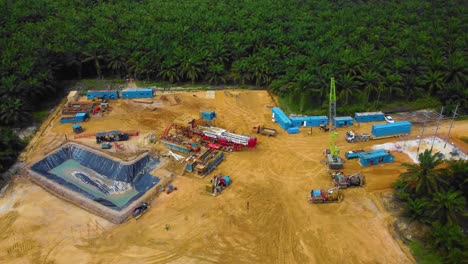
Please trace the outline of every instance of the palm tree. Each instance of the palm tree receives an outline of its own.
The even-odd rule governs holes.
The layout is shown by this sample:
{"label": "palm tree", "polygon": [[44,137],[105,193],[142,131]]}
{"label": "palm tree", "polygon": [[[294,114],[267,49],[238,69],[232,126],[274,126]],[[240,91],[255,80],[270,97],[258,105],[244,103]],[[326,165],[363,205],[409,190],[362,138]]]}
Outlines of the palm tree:
{"label": "palm tree", "polygon": [[100,54],[96,51],[91,51],[93,52],[85,52],[83,53],[84,57],[81,61],[83,63],[90,62],[88,61],[93,61],[95,65],[96,71],[97,74],[99,79],[102,79],[102,71],[100,63],[100,61],[104,59],[104,56]]}
{"label": "palm tree", "polygon": [[410,190],[412,192],[417,196],[424,194],[430,194],[439,191],[439,183],[441,180],[438,174],[439,170],[434,169],[443,162],[437,155],[437,153],[432,154],[430,150],[425,150],[424,152],[419,154],[419,164],[411,164],[405,163],[401,165],[407,167],[407,172],[400,174],[401,179],[407,183]]}
{"label": "palm tree", "polygon": [[22,89],[26,88],[23,86],[19,86],[17,85],[19,81],[17,77],[14,75],[9,75],[7,76],[3,76],[0,80],[0,97],[8,98],[9,97],[15,96],[17,97],[25,95],[26,91]]}
{"label": "palm tree", "polygon": [[444,86],[444,75],[441,71],[435,70],[436,71],[431,70],[421,77],[421,80],[424,85],[429,88],[428,93],[429,95],[433,95],[435,91],[442,90]]}
{"label": "palm tree", "polygon": [[[20,140],[15,132],[11,129],[7,127],[0,127],[0,174],[9,168],[8,167],[14,163],[21,150],[23,149],[25,144]],[[0,181],[3,180],[0,176]]]}
{"label": "palm tree", "polygon": [[300,98],[299,103],[299,112],[303,112],[305,106],[306,100],[312,91],[313,92],[320,92],[320,90],[311,88],[312,87],[313,80],[313,76],[307,73],[303,72],[300,72],[296,77],[292,83],[291,81],[288,85],[289,89],[293,91],[294,94]]}
{"label": "palm tree", "polygon": [[380,102],[380,97],[382,93],[386,90],[386,88],[382,82],[380,83],[379,83],[377,87],[376,86],[375,90],[377,93],[377,97],[376,101],[377,103]]}
{"label": "palm tree", "polygon": [[226,81],[225,76],[224,78],[225,72],[224,65],[220,64],[218,64],[208,65],[206,79],[210,84],[214,83],[215,84],[219,84],[220,82],[225,83]]}
{"label": "palm tree", "polygon": [[448,70],[446,76],[446,80],[449,82],[455,82],[463,84],[465,84],[468,73],[468,71],[466,65],[466,58],[461,51],[458,50],[454,52],[448,57],[448,64],[447,66]]}
{"label": "palm tree", "polygon": [[357,80],[357,78],[349,73],[347,73],[339,79],[338,82],[339,89],[340,91],[339,95],[340,99],[344,99],[344,104],[348,106],[349,99],[357,89],[361,83]]}
{"label": "palm tree", "polygon": [[24,101],[18,98],[10,97],[0,103],[0,124],[11,125],[17,125],[26,122],[29,118],[29,113],[26,106],[25,107]]}
{"label": "palm tree", "polygon": [[188,79],[192,81],[192,84],[199,78],[203,71],[203,66],[202,62],[197,59],[199,58],[195,58],[193,57],[191,58],[185,59],[179,66],[179,71],[181,75]]}
{"label": "palm tree", "polygon": [[445,256],[449,252],[455,249],[459,248],[463,248],[463,244],[464,236],[462,231],[460,227],[456,225],[448,224],[450,225],[444,225],[436,221],[432,226],[431,239],[431,243],[434,248],[439,252],[443,253]]}
{"label": "palm tree", "polygon": [[167,80],[171,83],[173,83],[179,81],[180,79],[176,68],[175,65],[163,65],[162,69],[161,70],[158,75],[161,78],[165,80]]}
{"label": "palm tree", "polygon": [[448,176],[449,180],[449,185],[454,187],[463,192],[465,199],[468,199],[468,177],[465,176],[468,175],[468,161],[464,160],[451,160],[453,161],[449,161],[449,166],[447,169],[446,175]]}
{"label": "palm tree", "polygon": [[402,80],[403,80],[400,74],[396,73],[392,74],[388,74],[385,78],[385,84],[387,88],[386,88],[385,92],[387,101],[392,100],[394,97],[394,93],[398,96],[402,96],[403,94],[403,90],[401,89],[402,85]]}
{"label": "palm tree", "polygon": [[241,84],[244,85],[246,80],[247,80],[251,79],[251,75],[249,69],[249,64],[248,60],[245,58],[236,61],[233,63],[231,72],[230,77],[234,82],[240,81]]}
{"label": "palm tree", "polygon": [[434,216],[440,221],[444,224],[451,224],[456,223],[457,219],[457,213],[462,212],[465,205],[465,201],[463,197],[460,192],[449,191],[447,192],[439,192],[435,193],[432,202],[432,216]]}
{"label": "palm tree", "polygon": [[127,72],[128,70],[127,61],[124,57],[117,55],[115,55],[109,59],[108,68],[112,70],[114,74],[115,73],[118,73],[120,77],[124,76]]}
{"label": "palm tree", "polygon": [[376,87],[377,87],[379,83],[380,76],[376,71],[370,70],[366,70],[368,71],[364,71],[362,77],[362,81],[364,85],[364,92],[365,92],[367,96],[367,101],[365,102],[369,102],[370,100],[371,93],[374,91],[376,91]]}
{"label": "palm tree", "polygon": [[411,220],[417,220],[423,222],[428,222],[428,211],[430,208],[430,204],[428,200],[424,198],[417,198],[415,199],[409,198],[405,206],[405,214],[410,217]]}

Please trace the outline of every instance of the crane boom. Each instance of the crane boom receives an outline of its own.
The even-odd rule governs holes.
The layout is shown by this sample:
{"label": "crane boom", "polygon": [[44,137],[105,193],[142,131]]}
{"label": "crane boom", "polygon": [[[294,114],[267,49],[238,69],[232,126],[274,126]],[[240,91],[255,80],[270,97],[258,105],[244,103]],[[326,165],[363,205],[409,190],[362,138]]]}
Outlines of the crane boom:
{"label": "crane boom", "polygon": [[336,94],[335,81],[334,77],[331,77],[330,89],[329,104],[329,126],[331,131],[335,131],[336,129],[334,122],[334,118],[336,117]]}
{"label": "crane boom", "polygon": [[334,120],[336,117],[336,94],[335,81],[334,77],[331,77],[330,89],[329,106],[329,118],[330,136],[329,145],[332,156],[338,156],[339,154],[339,150],[336,144],[336,140],[337,134]]}

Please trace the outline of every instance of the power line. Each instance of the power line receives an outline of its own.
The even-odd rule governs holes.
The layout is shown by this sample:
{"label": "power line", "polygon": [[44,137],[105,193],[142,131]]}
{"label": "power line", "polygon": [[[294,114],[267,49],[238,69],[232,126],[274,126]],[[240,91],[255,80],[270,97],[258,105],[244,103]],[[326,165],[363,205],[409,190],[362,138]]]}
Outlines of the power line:
{"label": "power line", "polygon": [[451,122],[447,136],[445,140],[445,143],[444,148],[446,147],[448,139],[449,139],[451,130],[453,126],[454,121],[458,107],[460,105],[457,105],[453,113],[452,121]]}
{"label": "power line", "polygon": [[442,105],[440,114],[436,115],[438,116],[437,124],[434,134],[431,146],[431,154],[432,152],[435,140],[437,133],[438,129],[439,131],[440,125],[440,121],[443,117],[443,114],[444,108]]}
{"label": "power line", "polygon": [[420,147],[421,141],[423,137],[427,121],[429,119],[429,115],[428,113],[424,113],[425,118],[424,121],[422,130],[420,136],[417,150],[417,154],[419,154]]}

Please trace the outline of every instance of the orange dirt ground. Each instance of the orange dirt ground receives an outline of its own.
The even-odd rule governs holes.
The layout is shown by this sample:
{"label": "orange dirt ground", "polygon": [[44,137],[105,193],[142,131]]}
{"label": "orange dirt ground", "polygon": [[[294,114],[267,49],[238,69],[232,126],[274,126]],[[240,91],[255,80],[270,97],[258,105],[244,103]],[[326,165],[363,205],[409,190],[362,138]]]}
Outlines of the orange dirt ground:
{"label": "orange dirt ground", "polygon": [[[363,188],[344,190],[345,200],[341,203],[314,205],[308,203],[306,198],[312,188],[327,188],[331,186],[330,178],[326,173],[322,152],[328,145],[329,135],[314,128],[310,136],[304,128],[299,135],[289,135],[271,122],[271,107],[274,103],[266,91],[217,91],[214,98],[206,92],[177,93],[181,103],[176,105],[166,101],[167,107],[154,109],[131,101],[111,101],[110,105],[113,109],[108,115],[82,123],[87,133],[103,130],[140,130],[143,135],[154,130],[159,137],[167,125],[183,112],[199,116],[199,109],[215,109],[218,116],[215,125],[239,133],[251,134],[250,129],[257,123],[276,128],[280,133],[275,139],[258,135],[259,143],[256,148],[228,154],[226,159],[214,173],[221,172],[231,176],[234,183],[216,198],[202,193],[209,180],[192,177],[188,173],[175,179],[174,184],[179,189],[169,195],[163,193],[152,202],[152,207],[141,219],[115,225],[72,204],[59,199],[23,178],[17,178],[0,202],[0,263],[400,263],[414,263],[406,248],[398,241],[391,229],[392,217],[380,204],[380,192],[389,189],[402,170],[400,163],[411,161],[405,154],[395,153],[396,163],[363,168],[354,160],[346,161],[344,173],[360,171],[366,176],[368,184]],[[23,156],[27,163],[35,161],[62,144],[66,137],[73,138],[70,124],[59,124],[60,115],[52,115],[50,124],[46,122]],[[354,149],[370,149],[374,142],[347,144],[344,139],[345,128],[339,128],[338,144],[343,152]],[[457,122],[451,133],[456,143],[462,144],[458,137],[468,132],[468,122]],[[125,143],[127,151],[135,150],[137,138]],[[370,131],[371,123],[352,128],[358,131]],[[92,138],[75,140],[98,148]],[[176,173],[180,172],[180,165],[173,164]],[[165,150],[158,142],[153,148]],[[446,133],[447,124],[439,133]],[[417,134],[420,128],[416,127],[412,134]],[[164,229],[166,224],[170,226],[169,232]],[[157,94],[154,101],[158,101],[161,94]],[[382,139],[378,144],[391,141]]]}

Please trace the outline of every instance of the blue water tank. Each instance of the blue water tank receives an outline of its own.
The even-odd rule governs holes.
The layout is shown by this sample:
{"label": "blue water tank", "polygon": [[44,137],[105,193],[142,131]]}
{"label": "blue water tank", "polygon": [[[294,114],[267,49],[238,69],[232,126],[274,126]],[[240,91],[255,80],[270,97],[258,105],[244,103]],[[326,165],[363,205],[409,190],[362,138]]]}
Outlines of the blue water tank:
{"label": "blue water tank", "polygon": [[319,190],[314,190],[312,191],[313,197],[320,197],[321,195],[321,191]]}
{"label": "blue water tank", "polygon": [[229,176],[223,176],[223,178],[227,187],[228,186],[231,184],[231,180]]}

